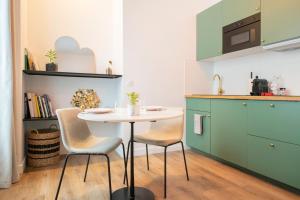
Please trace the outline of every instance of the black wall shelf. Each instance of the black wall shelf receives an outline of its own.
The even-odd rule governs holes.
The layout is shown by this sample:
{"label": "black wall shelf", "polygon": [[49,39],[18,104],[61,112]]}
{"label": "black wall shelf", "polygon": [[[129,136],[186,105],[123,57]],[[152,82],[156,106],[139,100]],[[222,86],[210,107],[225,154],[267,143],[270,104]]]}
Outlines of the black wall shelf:
{"label": "black wall shelf", "polygon": [[93,78],[99,78],[114,79],[122,77],[122,75],[114,75],[100,74],[88,73],[84,73],[66,72],[56,72],[42,71],[24,70],[23,69],[23,73],[29,75],[49,76],[54,76],[71,77],[76,77]]}
{"label": "black wall shelf", "polygon": [[25,118],[23,119],[24,123],[26,121],[47,121],[54,120],[58,120],[57,117],[51,117],[49,118]]}

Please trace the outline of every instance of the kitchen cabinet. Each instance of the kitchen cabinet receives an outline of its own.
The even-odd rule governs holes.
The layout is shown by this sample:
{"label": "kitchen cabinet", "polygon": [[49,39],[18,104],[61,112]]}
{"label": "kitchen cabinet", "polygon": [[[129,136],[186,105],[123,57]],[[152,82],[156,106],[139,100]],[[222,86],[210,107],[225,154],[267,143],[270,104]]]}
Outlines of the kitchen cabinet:
{"label": "kitchen cabinet", "polygon": [[212,99],[211,102],[211,153],[216,156],[225,160],[244,167],[247,167],[247,105],[247,101],[235,100],[224,100]]}
{"label": "kitchen cabinet", "polygon": [[211,106],[211,100],[209,99],[203,99],[193,98],[189,98],[191,99],[187,99],[186,102],[187,109],[192,110],[194,110],[206,112],[210,112]]}
{"label": "kitchen cabinet", "polygon": [[266,45],[294,38],[300,37],[300,28],[299,24],[300,12],[299,13],[300,1],[298,0],[262,0],[261,14],[262,32],[262,45]]}
{"label": "kitchen cabinet", "polygon": [[[210,118],[210,113],[191,110],[187,110],[186,117],[186,139],[187,145],[191,147],[206,153],[210,153],[210,129],[211,125]],[[194,115],[197,115],[195,114],[202,115],[203,117],[203,125],[202,123],[203,129],[203,133],[200,135],[195,133],[194,130]]]}
{"label": "kitchen cabinet", "polygon": [[300,102],[270,101],[248,101],[248,134],[252,135],[272,139],[295,144],[300,145],[300,122],[299,124],[300,116],[299,117],[300,109]]}
{"label": "kitchen cabinet", "polygon": [[259,12],[260,12],[261,0],[223,0],[222,3],[222,22],[223,26],[225,26],[255,14]]}
{"label": "kitchen cabinet", "polygon": [[[300,115],[300,100],[291,97],[293,101],[277,100],[253,100],[253,97],[247,100],[229,99],[224,98],[219,99],[213,97],[207,98],[187,98],[187,108],[186,124],[187,144],[191,147],[215,156],[221,159],[253,171],[260,174],[291,186],[300,190],[300,173],[298,172],[300,168]],[[202,136],[197,135],[193,133],[194,123],[193,114],[210,115],[211,117],[205,118],[204,122],[205,130]]]}
{"label": "kitchen cabinet", "polygon": [[222,54],[222,28],[221,7],[221,3],[219,3],[214,5],[206,10],[202,12],[197,15],[197,26],[196,30],[197,38],[197,59],[198,61],[209,58],[218,56]]}
{"label": "kitchen cabinet", "polygon": [[292,186],[296,188],[300,188],[300,175],[299,171],[300,167],[300,146],[295,145],[281,142],[273,140],[262,138],[254,136],[248,136],[248,165],[249,169],[256,172],[282,182]]}

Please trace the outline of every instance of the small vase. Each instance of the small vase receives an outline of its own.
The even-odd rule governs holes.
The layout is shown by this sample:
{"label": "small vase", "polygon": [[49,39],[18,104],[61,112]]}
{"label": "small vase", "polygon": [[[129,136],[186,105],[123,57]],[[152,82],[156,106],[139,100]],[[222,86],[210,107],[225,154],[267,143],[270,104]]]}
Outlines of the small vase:
{"label": "small vase", "polygon": [[46,71],[54,72],[58,70],[58,68],[57,64],[53,63],[47,63],[46,66]]}
{"label": "small vase", "polygon": [[132,116],[136,116],[140,114],[140,106],[138,105],[134,105],[128,104],[127,109],[128,115]]}

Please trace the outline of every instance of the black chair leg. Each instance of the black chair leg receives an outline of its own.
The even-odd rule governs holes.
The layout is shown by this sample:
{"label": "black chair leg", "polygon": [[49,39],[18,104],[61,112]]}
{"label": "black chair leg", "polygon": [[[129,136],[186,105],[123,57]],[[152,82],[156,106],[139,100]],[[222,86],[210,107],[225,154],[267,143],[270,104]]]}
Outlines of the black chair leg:
{"label": "black chair leg", "polygon": [[[128,177],[127,170],[126,161],[125,148],[124,143],[121,143],[123,152],[123,158],[125,171],[124,175],[125,177],[127,188],[128,186]],[[124,182],[123,180],[123,184],[126,184]]]}
{"label": "black chair leg", "polygon": [[[131,142],[129,141],[128,143],[126,157],[125,168],[127,171],[127,166],[129,157],[129,153],[130,145]],[[124,173],[123,184],[125,184],[125,180],[126,178]]]}
{"label": "black chair leg", "polygon": [[109,156],[107,155],[105,155],[105,156],[107,160],[108,175],[109,183],[109,190],[110,200],[112,200],[112,192],[111,177],[110,162]]}
{"label": "black chair leg", "polygon": [[164,198],[168,197],[167,196],[167,188],[166,190],[167,184],[167,147],[164,147]]}
{"label": "black chair leg", "polygon": [[84,181],[85,183],[86,181],[86,179],[89,166],[90,159],[90,155],[88,155],[88,158],[85,172]]}
{"label": "black chair leg", "polygon": [[182,150],[183,154],[185,167],[187,180],[189,181],[189,176],[187,166],[185,152],[183,142],[181,141]]}
{"label": "black chair leg", "polygon": [[147,168],[149,172],[149,162],[148,149],[148,144],[146,144],[146,152],[147,164]]}
{"label": "black chair leg", "polygon": [[68,159],[69,159],[70,155],[67,155],[65,159],[64,165],[62,171],[59,183],[56,194],[55,199],[56,200],[58,199],[58,197],[61,186],[64,174]]}

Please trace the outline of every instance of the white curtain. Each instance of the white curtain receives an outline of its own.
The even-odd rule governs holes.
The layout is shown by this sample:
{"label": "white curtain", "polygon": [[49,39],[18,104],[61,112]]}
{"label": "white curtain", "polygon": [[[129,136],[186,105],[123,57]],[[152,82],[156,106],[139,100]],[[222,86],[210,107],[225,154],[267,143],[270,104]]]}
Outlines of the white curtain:
{"label": "white curtain", "polygon": [[0,0],[0,188],[7,188],[14,182],[18,179],[17,170],[15,138],[14,119],[13,103],[14,101],[13,80],[14,70],[13,63],[12,34],[11,21],[12,23],[11,14],[11,0]]}

